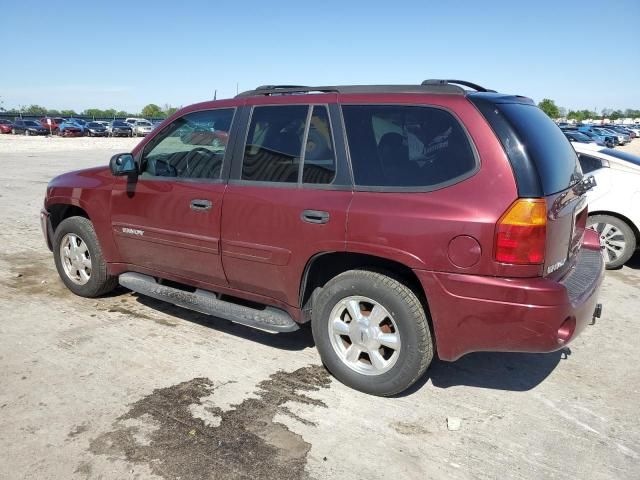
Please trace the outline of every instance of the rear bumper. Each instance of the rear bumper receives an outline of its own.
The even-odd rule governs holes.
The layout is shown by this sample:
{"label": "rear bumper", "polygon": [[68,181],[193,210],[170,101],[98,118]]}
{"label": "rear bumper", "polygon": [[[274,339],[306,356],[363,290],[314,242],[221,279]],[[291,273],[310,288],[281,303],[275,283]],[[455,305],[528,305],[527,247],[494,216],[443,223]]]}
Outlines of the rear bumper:
{"label": "rear bumper", "polygon": [[420,271],[415,271],[427,295],[432,318],[438,354],[441,359],[453,361],[467,353],[479,351],[532,352],[551,352],[564,347],[578,335],[592,319],[596,308],[599,291],[605,272],[603,260],[598,246],[585,243],[578,255],[576,266],[560,282],[544,278],[502,278]]}

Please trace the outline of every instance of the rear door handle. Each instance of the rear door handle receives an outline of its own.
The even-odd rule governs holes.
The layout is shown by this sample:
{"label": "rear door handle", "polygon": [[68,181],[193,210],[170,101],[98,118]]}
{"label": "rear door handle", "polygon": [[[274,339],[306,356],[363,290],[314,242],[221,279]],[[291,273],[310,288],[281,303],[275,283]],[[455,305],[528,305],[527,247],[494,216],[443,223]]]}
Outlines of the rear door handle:
{"label": "rear door handle", "polygon": [[304,210],[301,215],[301,219],[307,223],[324,224],[328,222],[330,218],[329,213],[325,211],[313,210]]}
{"label": "rear door handle", "polygon": [[190,208],[193,210],[202,211],[211,209],[213,205],[212,201],[204,199],[193,199],[190,203]]}

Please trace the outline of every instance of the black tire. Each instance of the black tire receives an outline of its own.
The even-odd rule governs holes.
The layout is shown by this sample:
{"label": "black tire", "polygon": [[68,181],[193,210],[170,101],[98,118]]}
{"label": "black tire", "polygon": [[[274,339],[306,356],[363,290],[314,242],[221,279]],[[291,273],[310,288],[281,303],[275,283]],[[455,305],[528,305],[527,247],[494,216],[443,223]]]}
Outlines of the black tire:
{"label": "black tire", "polygon": [[[427,317],[420,301],[412,290],[402,283],[390,277],[377,272],[361,270],[351,270],[338,275],[327,283],[314,302],[312,317],[312,329],[315,342],[323,362],[329,371],[342,383],[357,390],[370,394],[381,396],[389,396],[397,394],[407,389],[423,375],[433,359],[434,353],[432,340]],[[344,299],[351,296],[366,297],[378,303],[386,309],[395,322],[401,343],[397,359],[390,369],[379,374],[371,375],[358,372],[344,362],[332,344],[329,328],[332,310]]]}
{"label": "black tire", "polygon": [[24,132],[25,137],[26,136],[30,136],[30,132],[27,128]]}
{"label": "black tire", "polygon": [[[588,220],[588,226],[593,227],[599,233],[603,233],[603,226],[608,225],[615,227],[614,236],[610,237],[613,241],[624,243],[624,247],[619,250],[616,245],[610,245],[610,248],[603,248],[603,252],[605,263],[607,269],[614,269],[622,267],[633,255],[637,246],[637,238],[632,228],[624,221],[616,217],[608,215],[591,215]],[[619,256],[612,258],[613,253],[612,248],[619,252]],[[601,234],[600,238],[601,244],[607,240]]]}
{"label": "black tire", "polygon": [[[74,216],[63,220],[56,229],[53,238],[53,250],[56,267],[60,277],[65,285],[75,294],[83,297],[94,298],[114,290],[118,283],[117,277],[110,276],[93,226],[90,220],[84,217]],[[60,249],[62,241],[66,234],[75,234],[83,240],[88,248],[91,260],[91,274],[88,282],[82,285],[73,282],[66,272],[62,264]]]}

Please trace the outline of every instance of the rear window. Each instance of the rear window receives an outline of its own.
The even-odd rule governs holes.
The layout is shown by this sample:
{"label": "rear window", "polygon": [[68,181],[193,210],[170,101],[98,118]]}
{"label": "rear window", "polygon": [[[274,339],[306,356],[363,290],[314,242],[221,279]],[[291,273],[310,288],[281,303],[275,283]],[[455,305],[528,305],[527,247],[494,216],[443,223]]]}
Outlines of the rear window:
{"label": "rear window", "polygon": [[545,195],[556,193],[566,189],[579,181],[582,175],[575,151],[560,129],[544,112],[535,106],[513,103],[511,104],[498,104],[497,109],[502,112],[515,131],[517,136],[526,152],[536,166],[542,188]]}
{"label": "rear window", "polygon": [[469,95],[470,100],[476,105],[487,120],[500,140],[511,163],[517,183],[518,192],[521,197],[536,197],[550,195],[565,190],[579,181],[583,176],[573,147],[560,128],[541,110],[534,105],[526,103],[502,103],[494,100],[493,96],[482,94]]}
{"label": "rear window", "polygon": [[366,187],[382,187],[432,189],[459,181],[475,173],[477,161],[467,135],[457,120],[447,111],[431,107],[392,105],[346,105],[342,107],[355,184]]}

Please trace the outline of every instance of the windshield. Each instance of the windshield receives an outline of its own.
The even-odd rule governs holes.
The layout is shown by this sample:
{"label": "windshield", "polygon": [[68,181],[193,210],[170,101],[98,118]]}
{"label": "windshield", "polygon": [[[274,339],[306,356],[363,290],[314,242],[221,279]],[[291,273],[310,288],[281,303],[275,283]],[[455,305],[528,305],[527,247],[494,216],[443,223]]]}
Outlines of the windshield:
{"label": "windshield", "polygon": [[114,121],[113,124],[113,126],[128,126],[128,124],[123,121]]}
{"label": "windshield", "polygon": [[640,156],[635,155],[628,152],[612,149],[606,148],[600,151],[603,153],[622,160],[630,162],[636,165],[640,166]]}
{"label": "windshield", "polygon": [[98,123],[94,122],[92,122],[88,123],[88,126],[91,127],[102,127],[102,125]]}

